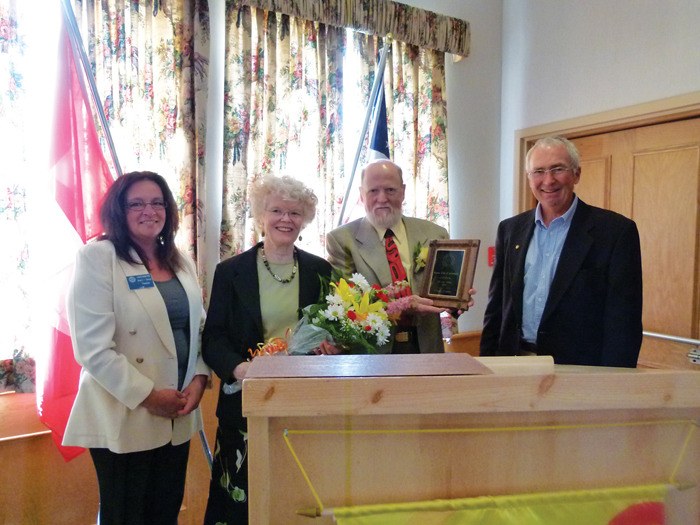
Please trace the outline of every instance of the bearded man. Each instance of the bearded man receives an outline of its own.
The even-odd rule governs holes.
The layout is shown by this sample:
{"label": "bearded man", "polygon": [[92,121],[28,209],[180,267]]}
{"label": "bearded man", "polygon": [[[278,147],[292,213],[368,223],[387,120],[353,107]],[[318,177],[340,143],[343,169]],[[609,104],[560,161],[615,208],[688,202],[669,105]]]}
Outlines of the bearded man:
{"label": "bearded man", "polygon": [[377,160],[366,165],[362,171],[360,193],[366,216],[328,232],[326,245],[328,260],[335,269],[347,276],[356,272],[362,274],[370,284],[377,284],[383,287],[398,281],[407,281],[412,291],[409,311],[405,311],[391,341],[378,351],[397,354],[416,353],[435,353],[444,351],[441,334],[439,314],[446,310],[433,306],[433,300],[420,297],[415,293],[421,291],[425,274],[415,255],[433,239],[449,239],[447,230],[429,221],[402,215],[402,209],[405,193],[401,167],[388,160]]}

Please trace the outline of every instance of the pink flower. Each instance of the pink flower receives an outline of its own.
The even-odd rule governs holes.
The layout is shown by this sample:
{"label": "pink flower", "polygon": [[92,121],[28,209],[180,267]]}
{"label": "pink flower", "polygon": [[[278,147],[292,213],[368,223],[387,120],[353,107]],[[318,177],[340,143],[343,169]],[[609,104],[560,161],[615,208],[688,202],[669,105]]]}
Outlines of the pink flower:
{"label": "pink flower", "polygon": [[390,301],[387,305],[386,309],[387,315],[392,321],[396,322],[401,316],[404,310],[409,309],[411,298],[407,296],[401,298]]}

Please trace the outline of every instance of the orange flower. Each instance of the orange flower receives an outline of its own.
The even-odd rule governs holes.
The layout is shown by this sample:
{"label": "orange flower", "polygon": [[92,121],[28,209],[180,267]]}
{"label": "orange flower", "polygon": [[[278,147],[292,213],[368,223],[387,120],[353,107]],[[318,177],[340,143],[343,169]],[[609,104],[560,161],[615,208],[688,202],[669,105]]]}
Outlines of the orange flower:
{"label": "orange flower", "polygon": [[276,337],[271,339],[264,343],[257,343],[257,351],[249,348],[248,351],[252,357],[256,357],[266,355],[273,355],[279,353],[287,353],[287,347],[288,349],[287,341],[282,338]]}

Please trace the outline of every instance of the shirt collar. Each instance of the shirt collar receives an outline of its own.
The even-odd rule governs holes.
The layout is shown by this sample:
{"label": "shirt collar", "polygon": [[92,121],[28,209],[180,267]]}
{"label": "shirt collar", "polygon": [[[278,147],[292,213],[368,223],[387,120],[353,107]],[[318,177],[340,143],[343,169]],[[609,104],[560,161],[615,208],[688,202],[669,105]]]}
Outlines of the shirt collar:
{"label": "shirt collar", "polygon": [[[394,235],[395,242],[401,243],[401,240],[406,238],[406,232],[405,227],[402,216],[400,220],[395,225],[390,228],[393,231]],[[378,228],[372,225],[378,235],[380,239],[383,239],[387,229],[383,228]]]}
{"label": "shirt collar", "polygon": [[[551,222],[558,221],[562,221],[566,223],[570,224],[575,211],[579,200],[578,196],[574,193],[574,199],[569,209],[561,216],[556,218]],[[541,226],[544,226],[544,223],[541,210],[541,205],[542,204],[538,203],[535,212],[535,223]]]}

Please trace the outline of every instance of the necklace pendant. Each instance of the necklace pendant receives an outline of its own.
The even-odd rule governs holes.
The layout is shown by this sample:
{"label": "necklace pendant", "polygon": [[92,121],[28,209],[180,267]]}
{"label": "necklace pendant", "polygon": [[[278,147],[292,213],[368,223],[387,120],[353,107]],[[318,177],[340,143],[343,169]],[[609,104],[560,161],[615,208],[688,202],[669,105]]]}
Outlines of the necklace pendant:
{"label": "necklace pendant", "polygon": [[273,272],[269,263],[267,260],[263,246],[260,249],[262,259],[265,267],[272,277],[276,280],[282,284],[287,284],[291,282],[294,278],[297,272],[298,266],[297,255],[297,251],[294,247],[293,254],[293,264],[292,273],[289,277],[284,279]]}

